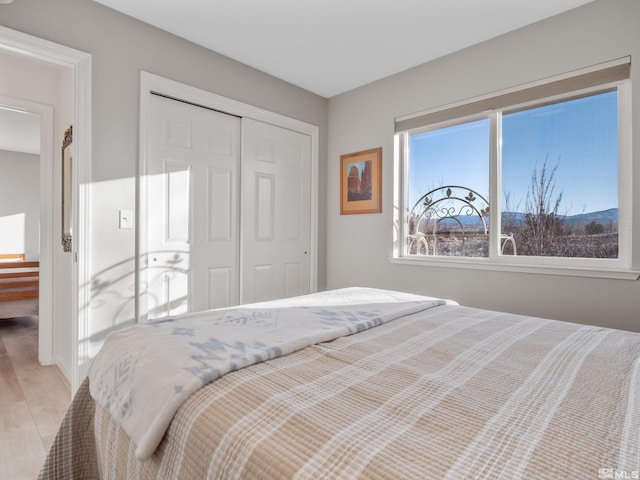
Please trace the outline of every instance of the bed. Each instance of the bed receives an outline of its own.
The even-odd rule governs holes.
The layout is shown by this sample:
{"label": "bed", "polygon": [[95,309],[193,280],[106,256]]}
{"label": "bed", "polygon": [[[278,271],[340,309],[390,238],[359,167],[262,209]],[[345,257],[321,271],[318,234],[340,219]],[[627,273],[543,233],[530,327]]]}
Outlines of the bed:
{"label": "bed", "polygon": [[39,261],[25,261],[25,254],[0,254],[0,319],[33,316],[38,315],[39,279]]}
{"label": "bed", "polygon": [[638,478],[640,465],[640,334],[471,308],[447,301],[386,290],[350,288],[261,304],[180,316],[111,333],[92,365],[90,374],[77,392],[43,466],[39,479],[276,479],[361,478],[365,479]]}

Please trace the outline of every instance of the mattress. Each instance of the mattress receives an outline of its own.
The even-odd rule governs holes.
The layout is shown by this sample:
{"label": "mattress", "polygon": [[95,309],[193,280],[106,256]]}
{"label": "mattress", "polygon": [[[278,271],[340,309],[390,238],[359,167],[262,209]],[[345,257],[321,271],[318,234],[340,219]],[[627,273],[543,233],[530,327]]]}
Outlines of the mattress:
{"label": "mattress", "polygon": [[640,334],[465,307],[443,302],[331,340],[315,343],[276,358],[268,359],[230,372],[192,392],[178,408],[156,449],[142,461],[136,453],[137,445],[125,431],[122,422],[90,394],[90,378],[78,390],[41,471],[40,479],[274,479],[361,478],[365,479],[632,478],[640,472],[640,403],[638,395],[640,360]]}

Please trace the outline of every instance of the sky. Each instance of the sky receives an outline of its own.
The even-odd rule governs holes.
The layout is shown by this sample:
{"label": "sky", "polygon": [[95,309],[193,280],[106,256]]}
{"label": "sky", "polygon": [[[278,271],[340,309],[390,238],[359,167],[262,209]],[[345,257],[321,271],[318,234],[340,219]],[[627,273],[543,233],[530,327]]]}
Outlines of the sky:
{"label": "sky", "polygon": [[[524,212],[533,170],[540,171],[546,159],[548,172],[557,166],[555,193],[563,193],[559,214],[572,215],[609,209],[618,207],[617,94],[613,91],[518,112],[504,114],[502,132],[502,190],[510,195],[510,206],[512,211]],[[446,185],[461,185],[470,187],[489,199],[489,119],[482,119],[473,122],[410,136],[410,149],[409,208],[423,194],[431,189]]]}
{"label": "sky", "polygon": [[365,167],[365,161],[360,161],[362,162],[356,162],[348,163],[346,166],[346,170],[345,175],[349,175],[350,171],[353,166],[357,167],[359,172],[359,177],[361,177]]}

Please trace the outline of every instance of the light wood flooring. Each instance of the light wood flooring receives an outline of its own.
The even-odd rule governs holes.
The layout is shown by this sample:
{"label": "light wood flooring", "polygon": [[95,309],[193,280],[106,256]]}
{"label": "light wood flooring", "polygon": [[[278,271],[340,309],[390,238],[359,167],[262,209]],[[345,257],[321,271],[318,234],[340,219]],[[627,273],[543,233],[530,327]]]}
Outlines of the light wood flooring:
{"label": "light wood flooring", "polygon": [[0,479],[15,480],[35,480],[49,448],[70,402],[70,386],[56,366],[41,366],[38,361],[38,331],[37,316],[12,319],[0,319]]}

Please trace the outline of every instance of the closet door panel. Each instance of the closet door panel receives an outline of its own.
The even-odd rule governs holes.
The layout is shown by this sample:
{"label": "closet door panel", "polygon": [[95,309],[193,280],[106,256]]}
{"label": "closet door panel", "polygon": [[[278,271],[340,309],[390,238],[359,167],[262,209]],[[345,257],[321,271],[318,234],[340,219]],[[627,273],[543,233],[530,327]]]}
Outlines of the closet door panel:
{"label": "closet door panel", "polygon": [[144,280],[142,293],[148,315],[142,320],[238,304],[239,298],[239,208],[240,120],[236,117],[156,95],[150,94],[150,113],[146,135],[147,158],[146,171],[141,177],[145,194],[144,231],[145,243],[142,247],[141,275]]}
{"label": "closet door panel", "polygon": [[242,226],[242,287],[241,299],[243,303],[268,300],[310,293],[310,248],[311,210],[310,196],[311,188],[311,138],[307,135],[249,119],[242,119],[242,178],[241,182]]}

